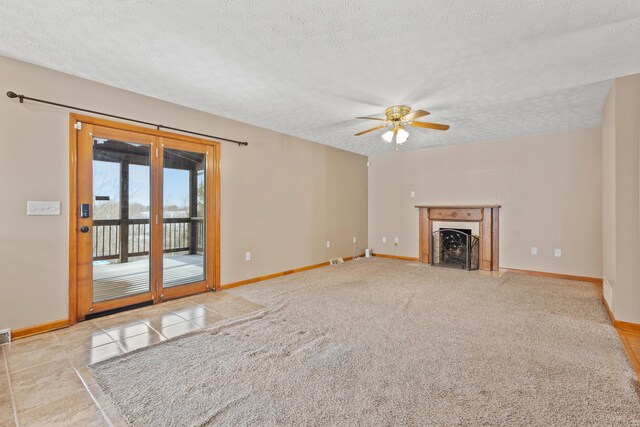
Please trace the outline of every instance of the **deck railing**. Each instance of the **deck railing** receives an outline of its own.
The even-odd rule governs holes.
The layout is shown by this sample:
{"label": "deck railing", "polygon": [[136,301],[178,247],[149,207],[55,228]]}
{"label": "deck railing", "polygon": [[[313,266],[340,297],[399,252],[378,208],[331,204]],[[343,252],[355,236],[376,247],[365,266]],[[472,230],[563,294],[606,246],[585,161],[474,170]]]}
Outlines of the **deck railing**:
{"label": "deck railing", "polygon": [[[122,220],[116,219],[114,220],[93,220],[93,257],[94,261],[118,259],[122,262],[126,262],[129,257],[149,255],[151,241],[150,236],[150,219],[134,219]],[[163,252],[186,252],[192,254],[201,254],[204,250],[204,242],[205,230],[203,218],[164,218],[163,223]]]}

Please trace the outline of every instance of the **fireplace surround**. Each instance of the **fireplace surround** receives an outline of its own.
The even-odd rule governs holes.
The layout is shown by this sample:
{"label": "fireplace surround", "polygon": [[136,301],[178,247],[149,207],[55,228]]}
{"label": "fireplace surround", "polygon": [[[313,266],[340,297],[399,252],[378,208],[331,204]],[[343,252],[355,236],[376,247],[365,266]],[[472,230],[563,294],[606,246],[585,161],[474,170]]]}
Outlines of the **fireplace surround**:
{"label": "fireplace surround", "polygon": [[479,222],[478,246],[478,266],[480,270],[489,271],[499,271],[499,205],[444,206],[418,205],[419,213],[419,260],[424,263],[431,263],[432,251],[433,221],[460,222]]}

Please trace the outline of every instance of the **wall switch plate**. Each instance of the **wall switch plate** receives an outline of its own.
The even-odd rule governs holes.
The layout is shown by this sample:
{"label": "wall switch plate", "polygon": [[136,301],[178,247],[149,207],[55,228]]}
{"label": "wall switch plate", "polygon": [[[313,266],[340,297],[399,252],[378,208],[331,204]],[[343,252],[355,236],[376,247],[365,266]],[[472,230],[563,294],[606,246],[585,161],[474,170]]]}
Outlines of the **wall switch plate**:
{"label": "wall switch plate", "polygon": [[414,192],[416,191],[411,191],[410,193],[410,197],[413,198],[415,198],[416,193]]}
{"label": "wall switch plate", "polygon": [[556,256],[554,257],[561,257],[562,255],[561,249],[555,249],[554,255]]}
{"label": "wall switch plate", "polygon": [[326,248],[330,248],[331,247],[331,243],[330,241],[326,241]]}
{"label": "wall switch plate", "polygon": [[394,240],[394,244],[397,245],[399,244],[399,238],[395,237]]}
{"label": "wall switch plate", "polygon": [[353,237],[353,242],[354,244],[357,243],[357,238],[355,237]]}
{"label": "wall switch plate", "polygon": [[382,239],[382,243],[386,243],[387,241],[387,240],[386,236],[383,236]]}
{"label": "wall switch plate", "polygon": [[27,215],[32,216],[60,215],[61,212],[60,207],[60,201],[27,201]]}
{"label": "wall switch plate", "polygon": [[251,253],[252,252],[249,251],[245,252],[245,259],[246,261],[250,261],[251,259]]}
{"label": "wall switch plate", "polygon": [[531,255],[536,255],[538,254],[538,250],[537,247],[533,247],[532,245],[531,250]]}

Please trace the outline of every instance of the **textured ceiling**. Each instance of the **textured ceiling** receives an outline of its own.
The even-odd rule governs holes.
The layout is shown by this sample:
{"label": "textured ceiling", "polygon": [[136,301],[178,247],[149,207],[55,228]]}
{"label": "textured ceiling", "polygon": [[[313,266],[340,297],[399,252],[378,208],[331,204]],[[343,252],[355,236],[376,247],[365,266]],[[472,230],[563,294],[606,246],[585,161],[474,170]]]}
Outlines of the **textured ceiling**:
{"label": "textured ceiling", "polygon": [[600,124],[602,104],[613,78],[640,72],[640,1],[632,0],[439,1],[340,0],[306,1],[265,0],[251,1],[91,1],[0,1],[0,54],[310,140],[364,154],[378,154],[394,149],[375,132],[357,138],[352,135],[375,122],[353,119],[357,116],[381,114],[388,105],[404,103],[431,111],[430,121],[452,125],[447,133],[415,128],[402,150],[591,127]]}

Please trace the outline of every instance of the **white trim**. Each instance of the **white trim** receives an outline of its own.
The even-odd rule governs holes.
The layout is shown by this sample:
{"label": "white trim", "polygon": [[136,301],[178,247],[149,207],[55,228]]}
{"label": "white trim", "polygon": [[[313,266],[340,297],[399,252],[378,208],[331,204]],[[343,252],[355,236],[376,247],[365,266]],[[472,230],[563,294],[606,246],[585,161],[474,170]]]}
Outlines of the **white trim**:
{"label": "white trim", "polygon": [[613,288],[610,283],[606,278],[603,278],[603,295],[612,313],[615,315],[613,303]]}

